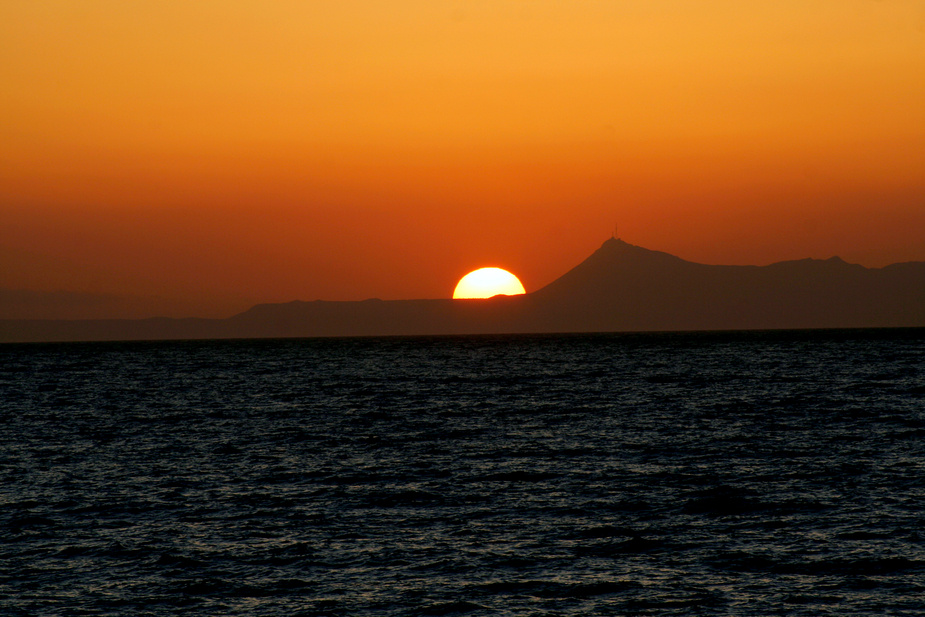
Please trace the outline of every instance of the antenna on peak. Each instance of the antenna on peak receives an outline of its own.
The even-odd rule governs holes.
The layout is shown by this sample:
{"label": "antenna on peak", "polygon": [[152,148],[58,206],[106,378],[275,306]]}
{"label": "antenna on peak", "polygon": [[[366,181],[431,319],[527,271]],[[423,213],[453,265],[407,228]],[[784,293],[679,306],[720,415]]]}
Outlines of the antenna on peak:
{"label": "antenna on peak", "polygon": [[615,222],[612,234],[612,238],[615,239],[617,239],[617,225]]}

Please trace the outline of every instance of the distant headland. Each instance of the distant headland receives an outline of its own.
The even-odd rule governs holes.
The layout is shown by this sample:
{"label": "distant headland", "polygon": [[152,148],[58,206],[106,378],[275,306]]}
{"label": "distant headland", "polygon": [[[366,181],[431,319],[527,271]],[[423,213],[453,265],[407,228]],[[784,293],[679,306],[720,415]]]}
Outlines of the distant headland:
{"label": "distant headland", "polygon": [[309,337],[516,333],[726,330],[848,328],[925,327],[925,262],[907,262],[869,269],[837,258],[787,261],[764,266],[704,265],[609,238],[589,257],[550,284],[532,293],[479,300],[375,300],[340,302],[322,301],[261,304],[228,319],[46,320],[0,320],[0,342]]}

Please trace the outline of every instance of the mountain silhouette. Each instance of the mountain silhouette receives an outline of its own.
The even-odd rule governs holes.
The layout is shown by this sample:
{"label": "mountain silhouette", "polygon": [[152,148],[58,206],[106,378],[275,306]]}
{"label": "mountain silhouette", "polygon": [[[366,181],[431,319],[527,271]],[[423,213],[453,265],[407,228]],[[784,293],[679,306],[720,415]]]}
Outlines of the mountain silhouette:
{"label": "mountain silhouette", "polygon": [[526,295],[476,300],[413,300],[342,302],[317,301],[259,305],[227,319],[61,320],[0,320],[0,341],[106,340],[468,334],[511,333],[844,328],[925,327],[925,262],[910,262],[870,269],[835,258],[825,260],[805,259],[760,266],[704,265],[611,238],[581,263],[545,287]]}
{"label": "mountain silhouette", "polygon": [[781,262],[766,266],[729,266],[696,264],[663,252],[653,251],[610,238],[597,251],[566,274],[533,294],[538,311],[546,313],[549,324],[576,325],[589,331],[640,330],[786,329],[925,326],[925,262],[911,262],[873,270],[835,258],[825,260],[807,259]]}

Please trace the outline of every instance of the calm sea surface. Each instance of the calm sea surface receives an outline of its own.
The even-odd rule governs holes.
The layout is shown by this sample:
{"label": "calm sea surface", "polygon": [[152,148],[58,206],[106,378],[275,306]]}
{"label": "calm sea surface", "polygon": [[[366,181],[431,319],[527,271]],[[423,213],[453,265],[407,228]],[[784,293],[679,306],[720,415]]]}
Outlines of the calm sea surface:
{"label": "calm sea surface", "polygon": [[920,615],[925,614],[925,330],[883,331],[531,336],[0,345],[0,615],[29,615]]}

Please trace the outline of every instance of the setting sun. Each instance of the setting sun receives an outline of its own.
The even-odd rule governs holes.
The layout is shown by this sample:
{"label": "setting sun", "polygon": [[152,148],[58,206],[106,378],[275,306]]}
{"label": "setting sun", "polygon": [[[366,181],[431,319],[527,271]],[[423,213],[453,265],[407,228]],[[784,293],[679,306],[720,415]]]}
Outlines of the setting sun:
{"label": "setting sun", "polygon": [[517,277],[504,269],[493,267],[488,267],[473,271],[464,276],[458,283],[453,294],[453,299],[465,299],[488,298],[498,295],[519,295],[525,293],[525,289]]}

